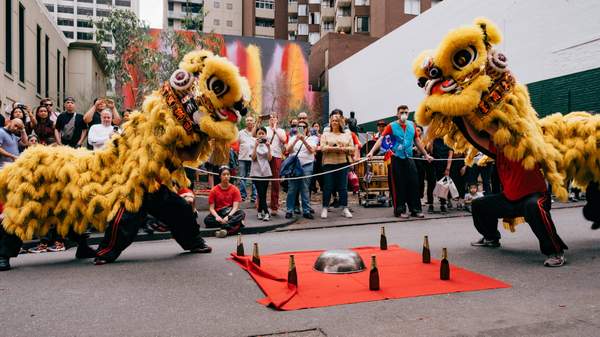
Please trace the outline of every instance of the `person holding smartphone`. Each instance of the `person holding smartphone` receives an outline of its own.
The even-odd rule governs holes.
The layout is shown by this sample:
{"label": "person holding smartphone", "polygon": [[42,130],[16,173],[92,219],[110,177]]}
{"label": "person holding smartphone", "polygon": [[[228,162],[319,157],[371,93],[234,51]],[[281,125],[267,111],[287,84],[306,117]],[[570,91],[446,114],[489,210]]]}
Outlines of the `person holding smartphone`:
{"label": "person holding smartphone", "polygon": [[[291,155],[297,155],[303,172],[303,176],[311,176],[315,159],[315,154],[319,140],[315,135],[309,135],[308,123],[301,120],[298,124],[296,132],[289,140],[286,150]],[[298,195],[300,195],[302,206],[303,217],[309,219],[314,218],[311,212],[309,193],[310,178],[290,180],[288,190],[286,201],[286,218],[292,217]]]}

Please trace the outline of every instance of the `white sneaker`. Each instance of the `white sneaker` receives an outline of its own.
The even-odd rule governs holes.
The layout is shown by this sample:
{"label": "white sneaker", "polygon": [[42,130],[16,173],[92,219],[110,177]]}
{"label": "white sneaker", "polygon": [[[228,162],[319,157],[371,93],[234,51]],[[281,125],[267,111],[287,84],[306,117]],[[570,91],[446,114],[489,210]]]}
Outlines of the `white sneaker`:
{"label": "white sneaker", "polygon": [[328,210],[327,208],[323,208],[321,214],[321,218],[325,219],[325,217],[326,219],[328,214]]}
{"label": "white sneaker", "polygon": [[269,213],[265,213],[263,219],[261,220],[265,221],[269,221],[270,220],[270,216]]}
{"label": "white sneaker", "polygon": [[227,235],[227,231],[223,229],[219,230],[218,229],[215,233],[215,237],[220,238],[225,238]]}
{"label": "white sneaker", "polygon": [[264,218],[263,212],[261,211],[262,212],[258,212],[257,218],[259,219],[257,220],[263,220]]}
{"label": "white sneaker", "polygon": [[348,207],[344,208],[342,212],[344,217],[348,218],[352,218],[353,216],[349,209],[347,208]]}

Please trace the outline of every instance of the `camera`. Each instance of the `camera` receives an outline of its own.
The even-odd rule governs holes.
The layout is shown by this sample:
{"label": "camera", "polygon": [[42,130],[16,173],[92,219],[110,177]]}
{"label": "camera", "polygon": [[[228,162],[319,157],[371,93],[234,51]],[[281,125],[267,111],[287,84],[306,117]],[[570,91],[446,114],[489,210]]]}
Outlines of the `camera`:
{"label": "camera", "polygon": [[258,141],[259,143],[263,144],[267,142],[267,139],[265,138],[259,138]]}
{"label": "camera", "polygon": [[117,126],[113,126],[113,130],[114,132],[118,132],[119,131],[119,127]]}
{"label": "camera", "polygon": [[23,104],[19,104],[18,103],[17,108],[21,109],[25,109],[27,107]]}

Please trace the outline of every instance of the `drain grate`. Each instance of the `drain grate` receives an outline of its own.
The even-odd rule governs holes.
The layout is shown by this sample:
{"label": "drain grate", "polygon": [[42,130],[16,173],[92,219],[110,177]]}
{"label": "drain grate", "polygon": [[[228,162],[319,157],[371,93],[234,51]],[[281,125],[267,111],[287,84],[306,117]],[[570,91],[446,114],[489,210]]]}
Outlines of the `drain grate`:
{"label": "drain grate", "polygon": [[247,336],[250,337],[326,337],[327,335],[319,328],[314,328],[312,329],[289,331],[272,333],[255,335]]}

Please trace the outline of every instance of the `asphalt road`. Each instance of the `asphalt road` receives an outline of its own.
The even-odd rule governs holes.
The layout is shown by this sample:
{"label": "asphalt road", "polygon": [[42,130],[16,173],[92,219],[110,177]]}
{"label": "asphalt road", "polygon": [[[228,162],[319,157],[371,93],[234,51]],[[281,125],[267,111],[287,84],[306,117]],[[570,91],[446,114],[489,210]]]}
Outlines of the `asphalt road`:
{"label": "asphalt road", "polygon": [[[10,261],[15,269],[0,274],[0,336],[254,336],[258,335],[317,336],[600,336],[600,231],[591,231],[579,208],[552,211],[561,236],[570,248],[567,253],[568,265],[551,270],[542,266],[544,257],[539,253],[536,240],[527,226],[520,226],[515,234],[505,233],[501,249],[474,248],[467,244],[477,237],[470,218],[453,218],[386,224],[388,242],[420,251],[423,235],[429,234],[434,257],[438,257],[440,246],[448,247],[450,262],[510,283],[513,288],[372,302],[278,313],[255,302],[264,295],[247,274],[226,258],[235,245],[235,238],[208,239],[216,251],[209,255],[184,254],[173,240],[134,243],[114,265],[94,266],[88,261],[74,261],[74,251],[20,256]],[[259,242],[263,254],[294,250],[343,248],[378,244],[379,225],[269,233],[245,236],[247,251],[251,242]]]}

